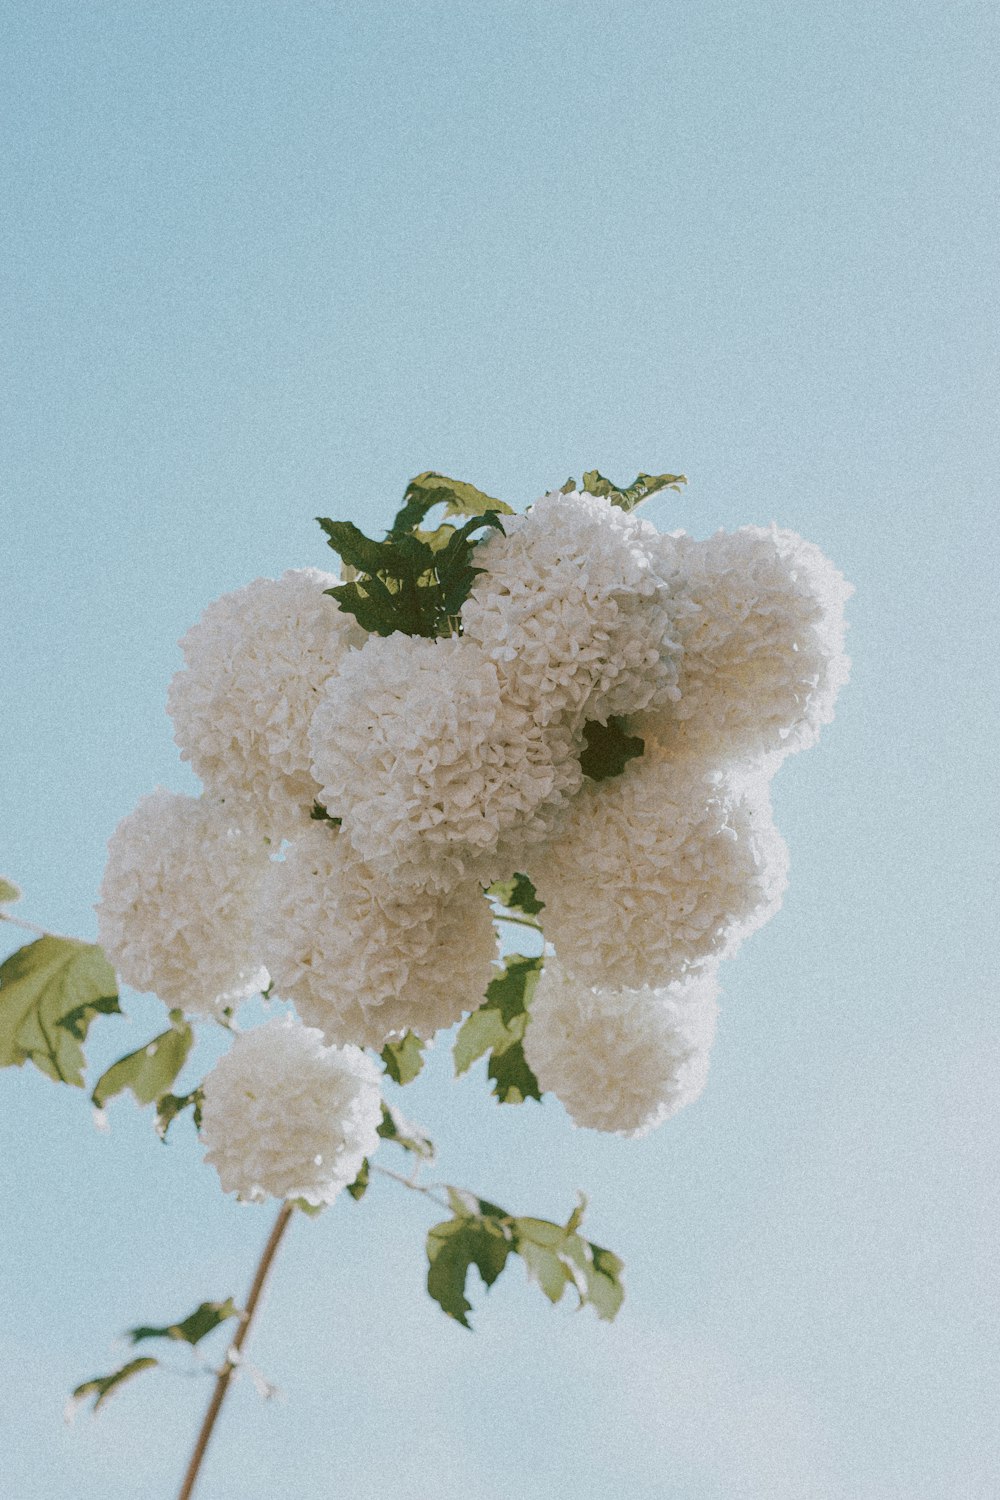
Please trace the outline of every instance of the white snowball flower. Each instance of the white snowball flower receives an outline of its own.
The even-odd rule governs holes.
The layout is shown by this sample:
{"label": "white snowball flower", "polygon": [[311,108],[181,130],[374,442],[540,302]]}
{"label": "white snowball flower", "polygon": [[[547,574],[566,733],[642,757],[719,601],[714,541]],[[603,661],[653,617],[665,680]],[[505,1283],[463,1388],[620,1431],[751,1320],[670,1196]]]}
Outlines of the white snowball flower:
{"label": "white snowball flower", "polygon": [[475,563],[483,569],[461,611],[464,633],[498,664],[505,695],[545,723],[562,716],[575,728],[586,718],[601,720],[672,702],[677,696],[678,649],[673,618],[674,566],[669,556],[671,539],[662,537],[651,525],[595,496],[573,492],[547,494],[524,515],[503,518],[506,535],[494,533],[476,549]]}
{"label": "white snowball flower", "polygon": [[765,923],[778,908],[787,882],[787,850],[772,821],[767,783],[763,779],[738,783],[707,773],[701,763],[669,763],[650,742],[643,757],[630,763],[621,777],[587,785],[572,802],[563,831],[528,871],[546,908],[542,918],[547,939],[554,944],[566,968],[586,983],[619,988],[666,985],[696,966],[731,955],[744,937]]}
{"label": "white snowball flower", "polygon": [[397,894],[356,855],[344,833],[315,824],[304,831],[282,860],[273,864],[262,892],[259,936],[277,994],[293,1001],[304,1023],[321,1028],[328,1041],[380,1048],[389,1037],[409,1029],[426,1040],[480,1005],[494,970],[496,939],[489,907],[476,881],[457,886],[445,897],[414,891]]}
{"label": "white snowball flower", "polygon": [[122,980],[138,990],[155,992],[167,1005],[195,1014],[212,1015],[260,990],[268,981],[252,922],[260,886],[268,866],[269,849],[261,833],[236,826],[231,809],[206,798],[193,798],[159,788],[143,798],[112,834],[97,910],[100,942]]}
{"label": "white snowball flower", "polygon": [[797,534],[775,528],[745,527],[733,533],[720,532],[703,542],[687,537],[667,538],[671,562],[680,548],[683,606],[677,613],[677,633],[683,649],[678,702],[637,719],[635,729],[640,735],[648,729],[682,752],[707,753],[718,760],[773,761],[815,743],[822,725],[832,720],[835,701],[849,674],[849,661],[844,652],[844,604],[854,590],[822,552]]}
{"label": "white snowball flower", "polygon": [[278,580],[259,579],[213,602],[180,642],[187,666],[176,674],[169,688],[168,710],[174,722],[176,742],[208,789],[220,796],[246,802],[266,828],[281,836],[309,813],[318,791],[309,771],[308,727],[321,687],[339,666],[350,647],[362,644],[367,635],[323,590],[338,584],[336,576],[308,568],[288,571]]}
{"label": "white snowball flower", "polygon": [[496,669],[474,642],[455,637],[433,641],[399,634],[370,638],[362,650],[350,655],[324,689],[309,732],[320,802],[343,821],[344,832],[363,859],[386,880],[442,891],[474,874],[485,883],[511,872],[505,866],[527,845],[549,836],[563,803],[582,781],[576,746],[568,730],[557,725],[544,730],[531,713],[502,697]]}
{"label": "white snowball flower", "polygon": [[633,1137],[643,1136],[701,1094],[707,1078],[710,1052],[716,1029],[718,984],[715,967],[663,988],[613,989],[588,987],[567,974],[557,958],[547,957],[532,1000],[524,1044],[525,1057],[542,1090],[555,1093],[577,1125]]}
{"label": "white snowball flower", "polygon": [[201,1132],[206,1161],[217,1169],[223,1191],[236,1193],[241,1200],[259,1202],[268,1197],[303,1200],[313,1205],[330,1204],[342,1189],[355,1181],[363,1161],[377,1148],[381,1109],[379,1071],[357,1047],[336,1048],[324,1045],[322,1034],[285,1016],[241,1034],[204,1080]]}

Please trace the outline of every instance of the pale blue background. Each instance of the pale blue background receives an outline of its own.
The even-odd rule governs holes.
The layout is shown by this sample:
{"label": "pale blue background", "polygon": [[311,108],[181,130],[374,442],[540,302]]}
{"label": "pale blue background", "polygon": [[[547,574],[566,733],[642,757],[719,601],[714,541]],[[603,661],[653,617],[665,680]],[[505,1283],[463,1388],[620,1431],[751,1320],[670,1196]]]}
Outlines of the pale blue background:
{"label": "pale blue background", "polygon": [[[558,1104],[499,1110],[478,1074],[453,1085],[445,1046],[402,1102],[440,1142],[443,1175],[522,1211],[565,1214],[578,1186],[591,1193],[590,1232],[627,1259],[629,1301],[614,1327],[548,1306],[515,1265],[477,1309],[473,1336],[448,1322],[422,1291],[425,1208],[388,1185],[293,1229],[251,1355],[288,1398],[263,1407],[248,1385],[233,1393],[204,1476],[200,1500],[352,1496],[354,1500],[606,1500],[990,1500],[1000,1494],[997,1382],[996,740],[997,30],[994,6],[959,1],[540,3],[470,0],[136,5],[13,0],[0,24],[2,267],[3,869],[25,888],[20,911],[56,929],[90,937],[106,838],[153,784],[189,788],[163,707],[179,637],[210,599],[259,575],[328,561],[316,513],[384,525],[411,474],[433,466],[521,505],[592,464],[625,481],[639,469],[683,468],[690,488],[648,507],[660,526],[697,533],[774,519],[817,541],[851,577],[853,681],[820,748],[786,765],[775,784],[776,813],[793,855],[785,909],[724,972],[725,1010],[707,1095],[640,1144],[573,1131]],[[85,1097],[26,1070],[2,1075],[2,1494],[12,1499],[172,1497],[208,1390],[197,1379],[146,1375],[96,1420],[61,1426],[64,1393],[112,1362],[117,1331],[244,1288],[271,1215],[224,1201],[186,1123],[165,1149],[127,1101],[112,1106],[110,1135],[95,1132]],[[154,1031],[157,1003],[126,995],[132,1023],[98,1027],[91,1052],[103,1064]]]}

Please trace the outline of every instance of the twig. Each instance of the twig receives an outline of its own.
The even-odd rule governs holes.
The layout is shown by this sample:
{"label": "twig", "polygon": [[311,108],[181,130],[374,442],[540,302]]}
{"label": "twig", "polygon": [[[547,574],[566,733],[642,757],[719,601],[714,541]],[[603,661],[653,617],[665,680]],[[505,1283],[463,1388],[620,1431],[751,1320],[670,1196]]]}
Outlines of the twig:
{"label": "twig", "polygon": [[279,1246],[294,1210],[292,1203],[284,1202],[281,1207],[261,1256],[238,1328],[217,1376],[214,1390],[183,1480],[177,1500],[190,1500],[212,1434],[234,1372],[239,1364],[241,1349],[249,1333],[260,1297]]}

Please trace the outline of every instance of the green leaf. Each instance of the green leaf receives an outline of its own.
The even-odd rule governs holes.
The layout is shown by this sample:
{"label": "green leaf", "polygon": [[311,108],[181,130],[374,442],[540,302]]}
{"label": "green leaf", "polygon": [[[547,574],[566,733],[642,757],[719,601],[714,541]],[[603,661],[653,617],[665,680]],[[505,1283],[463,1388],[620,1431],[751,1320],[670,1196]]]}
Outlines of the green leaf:
{"label": "green leaf", "polygon": [[[355,576],[327,592],[369,632],[387,636],[397,631],[426,638],[450,635],[456,628],[456,618],[478,572],[470,562],[477,543],[471,534],[485,527],[503,530],[497,514],[498,503],[491,509],[471,517],[462,527],[451,528],[440,546],[434,547],[406,526],[397,524],[382,543],[368,538],[352,523],[318,518],[332,548],[336,549]],[[406,506],[397,521],[404,518],[415,523],[426,512],[430,491]]]}
{"label": "green leaf", "polygon": [[616,486],[594,469],[585,473],[583,477],[583,492],[609,498],[611,504],[630,512],[651,495],[666,488],[677,490],[687,482],[685,476],[672,474],[652,475],[640,473],[632,484],[626,488]]}
{"label": "green leaf", "polygon": [[139,1105],[149,1104],[167,1094],[185,1062],[194,1040],[192,1029],[179,1012],[171,1012],[171,1028],[153,1038],[149,1043],[118,1060],[97,1081],[91,1096],[96,1108],[103,1108],[108,1100],[127,1089],[132,1092]]}
{"label": "green leaf", "polygon": [[409,1029],[399,1040],[391,1040],[385,1044],[380,1055],[384,1063],[387,1074],[397,1084],[404,1085],[416,1079],[422,1068],[426,1043]]}
{"label": "green leaf", "polygon": [[19,1066],[29,1059],[50,1078],[83,1088],[84,1053],[80,1044],[85,1040],[91,1022],[96,1015],[120,1013],[115,974],[99,946],[47,935],[16,951],[0,967],[0,1066]]}
{"label": "green leaf", "polygon": [[164,1326],[140,1326],[127,1331],[133,1345],[152,1338],[162,1338],[195,1345],[227,1320],[241,1316],[232,1298],[228,1298],[223,1301],[203,1302],[183,1320]]}
{"label": "green leaf", "polygon": [[432,471],[426,471],[411,480],[404,493],[404,504],[394,520],[390,535],[396,535],[418,526],[430,510],[439,504],[444,505],[446,515],[480,516],[487,511],[514,514],[512,507],[487,495],[470,484],[453,480]]}
{"label": "green leaf", "polygon": [[624,1263],[613,1253],[583,1238],[576,1231],[582,1219],[585,1203],[582,1199],[565,1226],[530,1217],[520,1217],[512,1221],[514,1248],[525,1263],[529,1278],[537,1281],[550,1301],[558,1303],[567,1284],[576,1290],[580,1306],[591,1305],[601,1320],[612,1320],[623,1302],[624,1290],[621,1279]]}
{"label": "green leaf", "polygon": [[196,1129],[200,1129],[202,1114],[203,1092],[200,1086],[182,1097],[171,1093],[164,1094],[156,1100],[156,1110],[155,1129],[161,1140],[166,1141],[166,1136],[172,1121],[191,1106],[193,1113],[193,1122]]}
{"label": "green leaf", "polygon": [[513,1217],[503,1209],[463,1190],[450,1187],[446,1190],[454,1218],[434,1226],[427,1237],[428,1291],[447,1314],[467,1328],[471,1305],[466,1295],[468,1269],[475,1264],[487,1288],[495,1282],[513,1251],[523,1259],[529,1278],[537,1282],[550,1302],[557,1303],[568,1285],[576,1291],[579,1305],[591,1305],[600,1319],[611,1320],[623,1301],[622,1262],[613,1253],[586,1240],[578,1232],[587,1201],[582,1197],[565,1225],[529,1216]]}
{"label": "green leaf", "polygon": [[357,569],[359,573],[376,575],[384,571],[393,571],[397,563],[396,548],[390,543],[376,541],[367,537],[352,521],[335,521],[325,518],[317,518],[318,523],[326,534],[330,545],[345,563]]}
{"label": "green leaf", "polygon": [[10,903],[19,900],[22,894],[19,888],[13,883],[5,878],[0,877],[0,904]]}
{"label": "green leaf", "polygon": [[504,959],[504,972],[490,982],[483,1005],[464,1022],[458,1032],[453,1051],[456,1077],[466,1072],[473,1063],[487,1052],[491,1054],[486,1074],[494,1083],[492,1092],[500,1103],[520,1103],[529,1098],[541,1100],[540,1088],[524,1057],[523,1038],[528,1022],[528,1006],[542,968],[542,958],[513,954]]}
{"label": "green leaf", "polygon": [[367,1190],[370,1182],[370,1163],[365,1157],[355,1181],[348,1185],[346,1190],[355,1201],[360,1201]]}
{"label": "green leaf", "polygon": [[72,1417],[76,1408],[90,1397],[94,1397],[92,1412],[96,1413],[110,1396],[125,1382],[141,1371],[158,1366],[158,1360],[147,1356],[134,1359],[108,1375],[88,1380],[74,1389],[67,1411],[67,1416]]}
{"label": "green leaf", "polygon": [[318,801],[315,801],[310,812],[310,816],[311,820],[324,822],[339,827],[342,825],[342,818],[331,816],[328,812]]}
{"label": "green leaf", "polygon": [[583,732],[585,747],[580,756],[580,765],[585,775],[596,781],[601,781],[621,775],[629,761],[642,755],[644,750],[644,741],[639,737],[626,734],[621,719],[611,716],[605,725],[595,721],[588,721],[584,726]]}
{"label": "green leaf", "polygon": [[398,1110],[383,1101],[382,1106],[382,1119],[377,1131],[379,1136],[426,1160],[433,1160],[436,1153],[434,1145],[421,1128],[409,1122]]}
{"label": "green leaf", "polygon": [[426,1248],[429,1265],[427,1281],[428,1292],[447,1314],[466,1328],[470,1328],[467,1315],[473,1308],[465,1295],[467,1276],[470,1266],[476,1266],[485,1285],[490,1288],[502,1271],[512,1248],[508,1226],[492,1217],[469,1216],[464,1213],[432,1227],[428,1234]]}
{"label": "green leaf", "polygon": [[486,894],[508,910],[515,911],[531,916],[538,915],[544,908],[544,903],[538,900],[534,885],[528,877],[521,873],[517,873],[509,880],[496,882],[487,888]]}

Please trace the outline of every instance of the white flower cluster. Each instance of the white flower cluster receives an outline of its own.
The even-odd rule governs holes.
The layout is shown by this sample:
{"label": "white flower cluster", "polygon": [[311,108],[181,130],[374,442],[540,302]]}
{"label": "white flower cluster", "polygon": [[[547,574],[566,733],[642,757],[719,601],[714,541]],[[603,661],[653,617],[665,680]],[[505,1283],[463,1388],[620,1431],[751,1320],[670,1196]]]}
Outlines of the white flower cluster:
{"label": "white flower cluster", "polygon": [[545,934],[574,973],[590,985],[661,986],[732,954],[741,941],[777,911],[787,880],[787,849],[772,821],[767,781],[728,780],[697,761],[670,760],[650,741],[644,754],[613,780],[589,783],[573,802],[561,837],[548,847],[531,871],[540,901],[545,902]]}
{"label": "white flower cluster", "polygon": [[269,982],[261,960],[255,914],[260,888],[268,868],[268,845],[258,830],[235,825],[226,807],[205,797],[198,799],[159,789],[141,799],[135,810],[121,822],[112,837],[97,910],[100,943],[112,959],[122,980],[139,990],[154,990],[167,1005],[198,1015],[212,1016],[257,992]]}
{"label": "white flower cluster", "polygon": [[321,784],[320,802],[339,811],[352,846],[384,880],[412,888],[446,890],[467,875],[478,874],[486,885],[503,875],[505,851],[516,852],[551,835],[556,813],[582,781],[576,743],[564,725],[543,729],[530,712],[503,695],[496,667],[474,643],[458,637],[432,641],[396,634],[388,638],[374,637],[329,682],[312,722],[313,771]]}
{"label": "white flower cluster", "polygon": [[189,760],[199,778],[219,796],[246,805],[249,813],[279,836],[313,805],[318,790],[310,772],[309,729],[318,694],[326,680],[339,668],[350,647],[362,644],[365,634],[325,591],[339,582],[335,576],[314,569],[289,570],[278,580],[260,579],[213,602],[180,642],[187,666],[171,682],[167,702],[183,760]]}
{"label": "white flower cluster", "polygon": [[671,555],[672,541],[641,520],[590,494],[555,492],[544,497],[525,514],[505,521],[505,535],[493,533],[480,550],[476,564],[484,569],[462,611],[463,631],[498,665],[504,694],[543,724],[565,715],[575,728],[586,718],[599,721],[676,701],[680,652],[675,632],[676,565]]}
{"label": "white flower cluster", "polygon": [[567,975],[557,958],[548,957],[534,994],[524,1046],[525,1056],[543,1090],[554,1092],[578,1125],[635,1137],[644,1135],[698,1096],[704,1088],[717,1017],[718,980],[714,968],[662,988],[600,988],[585,985]]}
{"label": "white flower cluster", "polygon": [[294,1001],[302,1020],[321,1029],[329,1041],[380,1048],[388,1036],[410,1030],[427,1039],[479,1005],[492,975],[497,944],[489,907],[476,880],[452,889],[446,902],[429,892],[415,890],[401,894],[378,877],[352,850],[344,833],[332,834],[324,825],[308,826],[269,872],[261,903],[259,934],[277,993]]}
{"label": "white flower cluster", "polygon": [[248,1202],[267,1198],[300,1199],[315,1206],[329,1203],[358,1176],[363,1160],[376,1149],[382,1112],[378,1069],[357,1047],[326,1047],[321,1032],[284,1017],[241,1034],[204,1080],[201,1133],[208,1163],[216,1167],[223,1189]]}
{"label": "white flower cluster", "polygon": [[[484,886],[522,872],[536,885],[549,952],[523,1043],[529,1064],[581,1125],[640,1135],[701,1092],[715,1024],[718,964],[779,907],[788,857],[771,818],[768,781],[784,757],[814,741],[847,675],[842,612],[850,587],[815,547],[789,532],[751,527],[703,541],[664,535],[602,496],[550,493],[477,546],[473,587],[448,638],[369,634],[327,592],[338,580],[311,568],[259,580],[214,602],[182,641],[185,663],[168,692],[178,746],[206,787],[200,800],[157,791],[123,821],[112,839],[99,909],[101,940],[125,980],[195,1014],[216,1014],[267,984],[298,1009],[299,1024],[262,1028],[243,1037],[206,1084],[205,1139],[225,1184],[248,1198],[265,1193],[327,1201],[356,1161],[375,1109],[348,1106],[368,1076],[352,1046],[377,1048],[409,1029],[426,1040],[479,1005],[494,969],[496,938]],[[602,746],[638,735],[643,752],[624,764],[594,763],[591,729]]]}

